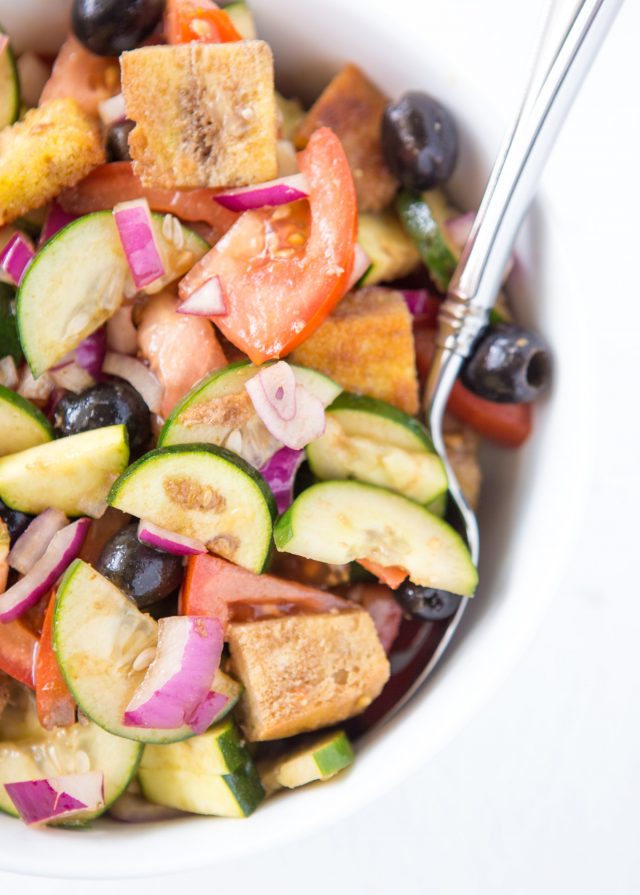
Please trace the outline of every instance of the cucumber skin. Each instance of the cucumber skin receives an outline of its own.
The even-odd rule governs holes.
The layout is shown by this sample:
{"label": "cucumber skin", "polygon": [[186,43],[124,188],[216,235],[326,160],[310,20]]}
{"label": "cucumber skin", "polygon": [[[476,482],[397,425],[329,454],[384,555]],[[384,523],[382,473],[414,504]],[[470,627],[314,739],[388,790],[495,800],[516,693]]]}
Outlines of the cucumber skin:
{"label": "cucumber skin", "polygon": [[17,365],[23,358],[23,354],[19,338],[17,320],[16,316],[11,310],[11,302],[15,297],[15,293],[9,284],[0,283],[0,357],[12,356]]}
{"label": "cucumber skin", "polygon": [[[339,735],[328,745],[323,748],[319,749],[314,758],[320,772],[323,777],[331,776],[353,763],[355,756],[352,746],[344,731],[340,731]],[[328,756],[324,753],[328,753],[329,761],[325,760]]]}
{"label": "cucumber skin", "polygon": [[437,224],[432,215],[428,205],[421,196],[402,190],[396,200],[396,208],[403,226],[416,245],[417,249],[435,284],[442,292],[446,292],[451,278],[457,265],[457,260],[444,241]]}
{"label": "cucumber skin", "polygon": [[329,413],[333,411],[348,410],[360,411],[374,415],[378,415],[391,421],[399,424],[410,430],[412,434],[421,440],[429,452],[434,452],[433,442],[427,430],[417,419],[388,403],[365,395],[358,395],[344,391],[327,408],[325,412]]}

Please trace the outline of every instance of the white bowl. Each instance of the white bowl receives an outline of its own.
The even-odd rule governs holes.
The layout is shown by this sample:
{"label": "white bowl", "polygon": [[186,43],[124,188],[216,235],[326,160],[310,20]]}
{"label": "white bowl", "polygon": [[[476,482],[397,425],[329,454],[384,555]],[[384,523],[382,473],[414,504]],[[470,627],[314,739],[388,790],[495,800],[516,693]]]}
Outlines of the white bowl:
{"label": "white bowl", "polygon": [[[242,856],[301,837],[382,794],[438,751],[460,730],[507,671],[533,633],[551,596],[583,503],[588,479],[589,418],[586,403],[587,352],[576,300],[558,248],[561,243],[550,222],[549,203],[541,199],[522,237],[515,289],[520,319],[534,321],[555,348],[556,362],[553,396],[536,414],[536,432],[530,443],[519,453],[485,450],[486,478],[481,513],[482,551],[481,586],[445,659],[427,685],[391,723],[366,738],[353,769],[329,785],[311,787],[268,802],[245,822],[196,817],[160,825],[133,827],[102,821],[90,832],[30,831],[8,817],[0,817],[0,870],[64,877],[99,878],[157,874],[210,865],[222,857]],[[314,93],[345,60],[356,60],[393,96],[408,88],[425,88],[450,106],[462,126],[464,149],[453,186],[454,195],[468,208],[476,204],[500,134],[485,103],[471,90],[455,47],[442,47],[438,29],[412,30],[403,15],[388,16],[388,6],[365,0],[319,0],[303,8],[293,0],[252,0],[262,34],[273,44],[282,80],[295,92]],[[26,44],[51,45],[62,33],[55,25],[68,0],[0,0],[0,20]],[[564,520],[550,535],[550,520]]]}

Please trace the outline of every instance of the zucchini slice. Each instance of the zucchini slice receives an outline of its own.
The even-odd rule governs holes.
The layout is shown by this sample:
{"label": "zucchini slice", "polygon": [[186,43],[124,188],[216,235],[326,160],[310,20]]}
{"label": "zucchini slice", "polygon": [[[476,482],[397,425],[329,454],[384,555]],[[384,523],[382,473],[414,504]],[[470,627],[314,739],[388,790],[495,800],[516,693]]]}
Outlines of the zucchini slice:
{"label": "zucchini slice", "polygon": [[[10,44],[6,44],[4,49],[0,51],[0,129],[12,124],[18,119],[20,108],[20,89],[19,78],[14,55]],[[6,35],[0,26],[0,39]]]}
{"label": "zucchini slice", "polygon": [[108,499],[110,504],[123,512],[148,520],[167,529],[202,541],[214,553],[256,573],[263,571],[269,557],[273,522],[277,514],[275,500],[263,477],[239,456],[223,448],[208,444],[187,444],[155,449],[138,460],[115,482]]}
{"label": "zucchini slice", "polygon": [[54,436],[52,427],[46,417],[30,402],[15,392],[0,385],[0,456],[16,453],[52,440]]}
{"label": "zucchini slice", "polygon": [[[59,586],[54,616],[54,644],[62,674],[79,707],[96,725],[117,736],[145,743],[170,743],[193,736],[193,730],[187,725],[171,730],[158,730],[128,726],[123,723],[124,711],[145,674],[145,669],[135,670],[134,663],[143,651],[155,647],[157,640],[157,623],[152,617],[142,612],[113,584],[80,559],[76,560],[68,569]],[[242,689],[219,671],[211,688],[231,696],[222,714],[227,715]]]}
{"label": "zucchini slice", "polygon": [[413,501],[385,489],[353,481],[330,481],[315,485],[303,492],[276,524],[274,534],[276,549],[331,564],[343,564],[365,557],[387,566],[399,566],[405,569],[414,583],[471,597],[477,585],[477,572],[471,560],[467,546],[453,528]]}
{"label": "zucchini slice", "polygon": [[15,309],[15,293],[12,287],[6,283],[0,281],[0,358],[10,355],[18,365],[24,356],[19,341]]}
{"label": "zucchini slice", "polygon": [[456,212],[449,207],[445,197],[440,191],[434,190],[421,195],[401,191],[396,200],[396,208],[405,230],[413,241],[434,283],[440,291],[446,292],[451,278],[456,268],[460,252],[448,235],[445,224],[447,219],[456,216]]}
{"label": "zucchini slice", "polygon": [[246,3],[241,0],[237,0],[224,7],[224,11],[229,15],[234,26],[244,40],[255,40],[257,36],[257,31],[255,22],[252,11]]}
{"label": "zucchini slice", "polygon": [[420,256],[414,242],[407,234],[401,225],[396,214],[391,209],[381,213],[360,213],[358,219],[358,242],[367,254],[372,263],[360,281],[360,285],[372,285],[401,278],[412,272],[420,262]]}
{"label": "zucchini slice", "polygon": [[221,775],[233,773],[246,764],[250,756],[232,719],[228,718],[216,724],[204,733],[183,741],[167,745],[147,745],[140,766],[140,772],[149,775],[156,771],[168,770],[175,771],[186,770],[195,774],[210,775]]}
{"label": "zucchini slice", "polygon": [[350,742],[345,732],[340,730],[328,734],[308,745],[304,745],[290,754],[266,761],[259,766],[260,777],[266,792],[270,794],[282,788],[296,788],[312,782],[328,780],[354,762],[355,756]]}
{"label": "zucchini slice", "polygon": [[[135,294],[126,260],[111,211],[103,211],[84,216],[71,223],[52,238],[39,252],[23,278],[17,296],[17,317],[21,344],[33,375],[37,378],[110,318],[120,305],[125,294]],[[204,240],[170,216],[151,214],[157,243],[163,259],[166,275],[146,288],[145,292],[156,292],[187,271],[210,248]]]}

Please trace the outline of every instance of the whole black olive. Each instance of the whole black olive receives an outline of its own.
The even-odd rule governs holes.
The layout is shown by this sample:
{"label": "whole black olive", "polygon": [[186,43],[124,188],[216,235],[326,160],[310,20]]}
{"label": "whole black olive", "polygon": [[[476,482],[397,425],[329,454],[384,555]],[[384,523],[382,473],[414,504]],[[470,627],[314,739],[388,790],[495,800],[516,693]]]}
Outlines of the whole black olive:
{"label": "whole black olive", "polygon": [[181,586],[183,574],[182,558],[152,548],[139,542],[137,535],[137,522],[120,529],[106,544],[96,565],[97,570],[136,602],[139,608],[144,608],[165,599]]}
{"label": "whole black olive", "polygon": [[462,381],[471,391],[488,400],[501,403],[526,403],[534,400],[549,386],[551,367],[550,354],[547,345],[536,333],[514,324],[501,323],[488,327],[478,342],[470,359],[465,363],[462,373]]}
{"label": "whole black olive", "polygon": [[7,526],[12,543],[23,533],[34,517],[30,515],[14,510],[9,507],[0,499],[0,518],[4,521]]}
{"label": "whole black olive", "polygon": [[74,0],[72,8],[71,20],[73,32],[79,41],[90,51],[100,56],[117,56],[123,51],[135,49],[154,29],[161,19],[165,4],[164,0]]}
{"label": "whole black olive", "polygon": [[78,394],[68,393],[58,403],[55,410],[54,426],[61,435],[71,435],[111,425],[124,424],[128,433],[131,456],[135,457],[145,449],[149,441],[151,430],[149,409],[142,397],[128,382],[117,378],[93,385]]}
{"label": "whole black olive", "polygon": [[451,114],[437,101],[423,92],[413,91],[405,94],[396,102],[388,105],[383,116],[381,133],[383,154],[388,167],[407,189],[415,191],[427,190],[446,181],[452,174],[457,159],[458,149],[457,129]]}
{"label": "whole black olive", "polygon": [[122,161],[131,161],[131,156],[129,151],[128,136],[131,131],[135,126],[135,122],[125,119],[112,125],[107,134],[106,144],[107,158],[109,162]]}
{"label": "whole black olive", "polygon": [[463,597],[447,591],[416,585],[407,579],[394,593],[395,598],[406,611],[414,617],[427,621],[438,621],[450,618],[456,611]]}

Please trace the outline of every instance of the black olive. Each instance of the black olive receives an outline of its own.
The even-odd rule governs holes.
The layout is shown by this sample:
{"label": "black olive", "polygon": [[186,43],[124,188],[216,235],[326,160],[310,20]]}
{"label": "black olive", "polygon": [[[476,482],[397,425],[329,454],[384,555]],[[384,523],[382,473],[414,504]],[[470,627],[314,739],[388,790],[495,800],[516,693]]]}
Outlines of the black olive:
{"label": "black olive", "polygon": [[383,116],[381,133],[383,154],[388,167],[407,189],[415,191],[427,190],[447,180],[452,174],[458,155],[458,138],[456,125],[451,115],[441,104],[423,92],[413,91],[405,94],[396,102],[388,105]]}
{"label": "black olive", "polygon": [[456,611],[463,597],[447,591],[416,585],[407,579],[393,594],[402,607],[414,617],[427,621],[438,621],[450,618]]}
{"label": "black olive", "polygon": [[131,161],[131,156],[129,151],[128,136],[131,131],[135,126],[135,122],[125,119],[112,125],[107,134],[106,145],[107,157],[109,162],[122,161]]}
{"label": "black olive", "polygon": [[145,449],[149,441],[151,430],[149,409],[142,397],[129,383],[121,379],[114,378],[92,386],[78,394],[70,393],[61,398],[55,409],[54,424],[57,431],[63,435],[71,435],[111,425],[124,424],[128,433],[131,456],[135,457]]}
{"label": "black olive", "polygon": [[4,521],[7,526],[12,543],[23,533],[34,517],[30,515],[14,510],[9,507],[0,499],[0,518]]}
{"label": "black olive", "polygon": [[165,4],[164,0],[74,0],[71,15],[72,30],[79,41],[90,51],[100,56],[117,56],[123,51],[135,49],[154,29],[161,19]]}
{"label": "black olive", "polygon": [[526,403],[534,400],[549,386],[551,367],[550,353],[547,345],[536,333],[514,324],[500,323],[487,328],[479,340],[470,359],[465,363],[462,373],[462,381],[471,391],[488,400],[501,403]]}
{"label": "black olive", "polygon": [[182,558],[152,548],[139,542],[137,535],[138,523],[133,523],[120,530],[106,544],[96,565],[97,570],[136,602],[139,608],[144,608],[169,596],[181,586],[183,574]]}

